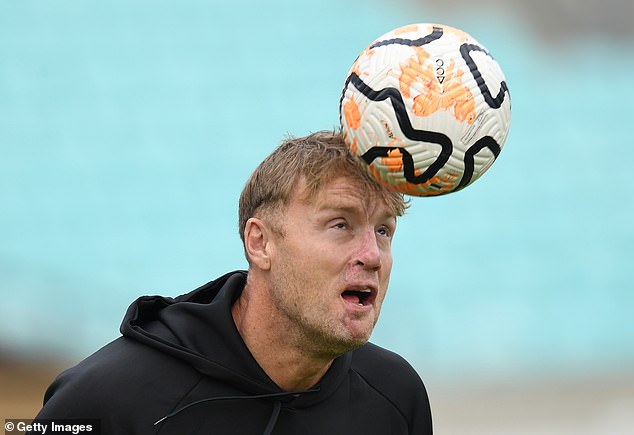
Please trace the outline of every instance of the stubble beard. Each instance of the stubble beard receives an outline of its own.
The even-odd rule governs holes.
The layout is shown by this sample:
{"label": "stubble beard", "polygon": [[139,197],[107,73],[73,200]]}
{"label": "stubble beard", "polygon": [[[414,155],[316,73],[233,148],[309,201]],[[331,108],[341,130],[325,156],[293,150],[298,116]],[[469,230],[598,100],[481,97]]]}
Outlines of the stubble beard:
{"label": "stubble beard", "polygon": [[308,283],[305,278],[298,276],[293,270],[279,271],[281,276],[273,284],[271,290],[272,298],[278,314],[281,327],[286,329],[288,340],[299,349],[322,358],[333,359],[350,351],[357,349],[367,342],[369,338],[369,332],[367,337],[354,337],[346,328],[341,319],[335,318],[329,308],[321,306],[319,298],[311,299],[304,296],[308,294],[315,295],[306,291],[307,286],[315,286],[315,283]]}

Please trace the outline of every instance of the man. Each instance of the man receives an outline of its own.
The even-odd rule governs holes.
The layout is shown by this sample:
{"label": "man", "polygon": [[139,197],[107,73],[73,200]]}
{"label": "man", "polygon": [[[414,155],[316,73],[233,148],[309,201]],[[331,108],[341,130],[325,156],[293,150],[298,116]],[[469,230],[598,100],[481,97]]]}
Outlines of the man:
{"label": "man", "polygon": [[410,365],[399,356],[368,342],[386,293],[392,264],[391,245],[397,218],[407,208],[402,196],[377,184],[364,162],[347,149],[339,132],[318,132],[307,137],[287,140],[260,164],[247,182],[239,201],[239,228],[249,266],[248,271],[231,272],[181,297],[143,296],[130,306],[121,327],[122,336],[57,378],[45,394],[45,404],[37,419],[99,418],[103,434],[431,434],[431,409],[423,383]]}

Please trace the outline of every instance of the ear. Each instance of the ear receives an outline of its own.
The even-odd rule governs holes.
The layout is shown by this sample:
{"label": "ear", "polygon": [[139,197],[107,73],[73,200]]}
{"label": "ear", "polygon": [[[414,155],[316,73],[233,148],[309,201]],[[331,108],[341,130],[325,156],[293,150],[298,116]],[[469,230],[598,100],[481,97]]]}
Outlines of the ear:
{"label": "ear", "polygon": [[269,242],[270,230],[266,226],[265,222],[257,218],[249,218],[245,226],[244,235],[245,250],[251,263],[259,268],[263,270],[268,270],[271,263],[269,249]]}

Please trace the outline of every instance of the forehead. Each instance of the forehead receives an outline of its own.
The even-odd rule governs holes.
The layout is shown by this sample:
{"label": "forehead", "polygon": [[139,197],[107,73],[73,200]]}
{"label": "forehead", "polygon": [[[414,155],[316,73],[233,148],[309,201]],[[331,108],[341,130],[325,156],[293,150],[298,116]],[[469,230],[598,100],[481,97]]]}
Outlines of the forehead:
{"label": "forehead", "polygon": [[389,212],[387,206],[377,193],[372,190],[356,179],[343,175],[341,175],[328,180],[318,187],[316,191],[311,191],[308,187],[306,180],[302,177],[294,190],[291,201],[298,201],[306,205],[313,207],[318,210],[323,209],[341,208],[361,210],[365,212],[377,212],[383,215],[393,216],[393,213]]}

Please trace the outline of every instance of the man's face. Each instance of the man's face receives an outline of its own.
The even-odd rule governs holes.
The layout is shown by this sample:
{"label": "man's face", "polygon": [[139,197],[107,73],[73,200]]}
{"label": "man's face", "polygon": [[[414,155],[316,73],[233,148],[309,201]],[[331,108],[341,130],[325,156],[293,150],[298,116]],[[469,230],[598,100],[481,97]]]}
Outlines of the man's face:
{"label": "man's face", "polygon": [[396,227],[396,217],[387,210],[385,204],[346,177],[338,177],[323,186],[315,197],[306,197],[303,180],[296,188],[286,209],[281,212],[279,222],[283,235],[277,234],[272,238],[271,273],[272,295],[279,315],[290,321],[289,339],[296,337],[309,350],[326,355],[338,355],[358,347],[367,341],[379,316],[381,306],[386,293],[392,265],[391,243]]}

